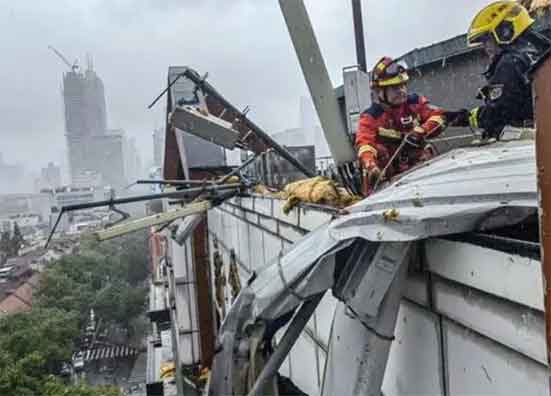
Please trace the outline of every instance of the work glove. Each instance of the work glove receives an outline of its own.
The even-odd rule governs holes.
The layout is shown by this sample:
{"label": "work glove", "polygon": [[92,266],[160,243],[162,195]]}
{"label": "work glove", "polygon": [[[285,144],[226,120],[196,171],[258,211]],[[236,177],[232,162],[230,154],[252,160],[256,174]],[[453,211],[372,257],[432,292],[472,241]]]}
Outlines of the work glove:
{"label": "work glove", "polygon": [[382,173],[379,167],[375,166],[368,171],[368,179],[369,185],[373,187],[379,182],[382,177]]}
{"label": "work glove", "polygon": [[471,110],[463,109],[457,111],[444,112],[448,124],[455,126],[464,127],[479,128],[478,122],[479,106]]}
{"label": "work glove", "polygon": [[416,148],[420,147],[424,145],[424,136],[422,133],[413,131],[408,134],[404,137],[405,140],[408,145]]}
{"label": "work glove", "polygon": [[469,112],[469,124],[471,128],[479,128],[479,124],[478,121],[479,117],[480,109],[479,107],[476,107]]}
{"label": "work glove", "polygon": [[363,164],[363,168],[364,182],[367,182],[368,185],[372,187],[378,182],[381,177],[381,171],[374,161],[364,161]]}
{"label": "work glove", "polygon": [[469,126],[469,118],[470,112],[466,109],[461,109],[457,111],[448,111],[444,113],[447,123],[454,126],[465,127]]}

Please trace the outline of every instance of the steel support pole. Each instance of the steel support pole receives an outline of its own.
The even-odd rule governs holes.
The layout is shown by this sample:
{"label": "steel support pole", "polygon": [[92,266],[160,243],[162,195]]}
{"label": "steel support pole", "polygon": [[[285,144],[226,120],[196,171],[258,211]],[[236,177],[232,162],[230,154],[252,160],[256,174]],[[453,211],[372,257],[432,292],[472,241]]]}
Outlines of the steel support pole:
{"label": "steel support pole", "polygon": [[281,10],[283,15],[305,79],[322,126],[323,131],[333,158],[337,165],[355,161],[356,155],[349,136],[329,74],[314,32],[303,0],[279,0]]}
{"label": "steel support pole", "polygon": [[304,303],[296,314],[276,349],[269,359],[259,375],[252,389],[247,396],[260,396],[264,395],[263,390],[277,372],[306,325],[323,297],[324,293],[320,293]]}
{"label": "steel support pole", "polygon": [[539,200],[539,218],[541,259],[544,287],[544,309],[548,362],[551,366],[551,245],[551,110],[551,58],[548,58],[539,66],[534,75],[534,82],[533,86],[536,129],[536,157]]}
{"label": "steel support pole", "polygon": [[367,72],[366,54],[365,47],[364,34],[362,17],[361,0],[352,0],[353,17],[354,23],[355,38],[357,61],[360,71]]}

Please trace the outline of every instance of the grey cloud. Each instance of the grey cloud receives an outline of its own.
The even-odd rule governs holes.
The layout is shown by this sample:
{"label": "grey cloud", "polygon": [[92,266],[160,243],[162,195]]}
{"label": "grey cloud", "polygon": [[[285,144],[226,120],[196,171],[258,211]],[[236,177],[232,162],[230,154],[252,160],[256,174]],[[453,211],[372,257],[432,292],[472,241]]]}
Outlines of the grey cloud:
{"label": "grey cloud", "polygon": [[[111,0],[98,0],[35,2],[24,0],[16,2],[0,0],[0,21],[3,33],[0,37],[0,77],[2,84],[0,137],[3,141],[0,149],[8,160],[26,162],[35,169],[64,154],[64,130],[62,100],[60,91],[61,77],[65,67],[46,47],[51,44],[66,54],[70,61],[79,56],[82,64],[87,51],[93,55],[96,70],[104,81],[107,98],[109,127],[124,129],[136,138],[144,156],[150,157],[151,130],[163,122],[163,103],[149,112],[145,107],[163,89],[168,65],[189,65],[210,75],[209,80],[236,105],[252,107],[251,117],[270,132],[296,126],[298,122],[298,100],[307,90],[277,2],[273,0]],[[489,1],[445,2],[436,0],[364,1],[364,19],[368,60],[370,65],[383,54],[398,55],[409,50],[462,33],[476,10]],[[345,0],[305,0],[334,84],[340,84],[342,67],[355,63],[350,1]]]}

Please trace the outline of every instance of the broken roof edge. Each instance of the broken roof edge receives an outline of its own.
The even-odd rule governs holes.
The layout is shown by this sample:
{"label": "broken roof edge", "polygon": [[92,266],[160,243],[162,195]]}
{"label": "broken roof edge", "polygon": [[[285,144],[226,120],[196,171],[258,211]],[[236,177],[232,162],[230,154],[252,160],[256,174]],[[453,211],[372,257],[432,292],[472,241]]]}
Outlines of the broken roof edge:
{"label": "broken roof edge", "polygon": [[[520,223],[538,211],[534,145],[521,142],[513,142],[490,147],[455,149],[445,155],[417,168],[383,190],[350,207],[350,212],[314,230],[295,243],[286,254],[277,257],[259,273],[256,279],[248,286],[253,292],[255,299],[254,317],[274,318],[290,309],[289,303],[272,305],[277,297],[319,264],[327,262],[327,258],[354,240],[360,239],[378,243],[415,241],[435,237],[475,231],[486,231]],[[387,215],[389,210],[395,211],[392,216]],[[300,289],[293,290],[300,295]]]}
{"label": "broken roof edge", "polygon": [[[433,64],[437,62],[441,62],[447,59],[471,53],[481,52],[481,49],[469,47],[467,45],[466,33],[448,38],[444,40],[415,48],[397,57],[397,59],[402,60],[406,63],[408,69],[419,68]],[[535,15],[536,22],[535,29],[539,32],[551,35],[551,12],[546,10],[542,15]],[[338,99],[344,98],[344,85],[335,86],[335,93]]]}
{"label": "broken roof edge", "polygon": [[472,52],[476,52],[481,51],[480,48],[476,48],[468,47],[467,44],[466,34],[462,34],[450,38],[443,41],[416,48],[404,54],[398,58],[406,63],[407,69],[412,69],[422,67],[454,57]]}
{"label": "broken roof edge", "polygon": [[[343,250],[356,241],[363,241],[371,253],[386,246],[399,245],[408,246],[410,242],[477,231],[482,232],[518,224],[537,213],[537,198],[535,156],[533,145],[520,142],[515,142],[487,147],[458,149],[415,169],[381,191],[353,206],[351,212],[317,228],[292,245],[287,252],[272,259],[241,291],[224,320],[220,329],[218,341],[222,351],[215,356],[212,387],[221,393],[232,390],[232,376],[237,360],[234,356],[236,345],[249,337],[246,332],[252,328],[281,325],[280,321],[301,304],[322,292],[336,287],[335,271],[338,266],[352,264],[365,257],[355,256],[352,251]],[[349,294],[344,288],[337,298],[347,303]],[[396,209],[392,216],[386,215],[388,211]],[[339,252],[339,262],[334,256]]]}

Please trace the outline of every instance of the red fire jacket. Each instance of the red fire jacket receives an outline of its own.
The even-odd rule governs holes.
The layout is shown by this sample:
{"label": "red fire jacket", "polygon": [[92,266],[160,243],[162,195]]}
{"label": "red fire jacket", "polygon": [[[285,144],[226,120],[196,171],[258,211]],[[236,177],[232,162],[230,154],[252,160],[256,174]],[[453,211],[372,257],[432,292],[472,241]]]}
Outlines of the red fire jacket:
{"label": "red fire jacket", "polygon": [[[361,114],[356,139],[356,148],[363,167],[369,169],[375,166],[382,170],[387,166],[388,162],[402,141],[406,134],[413,131],[417,136],[425,138],[434,137],[441,133],[445,124],[444,110],[431,105],[426,97],[410,94],[406,102],[398,107],[384,107],[376,102],[368,109]],[[387,169],[385,176],[389,178],[410,168],[415,165],[432,157],[434,152],[424,143],[417,147],[406,144],[393,162]]]}

